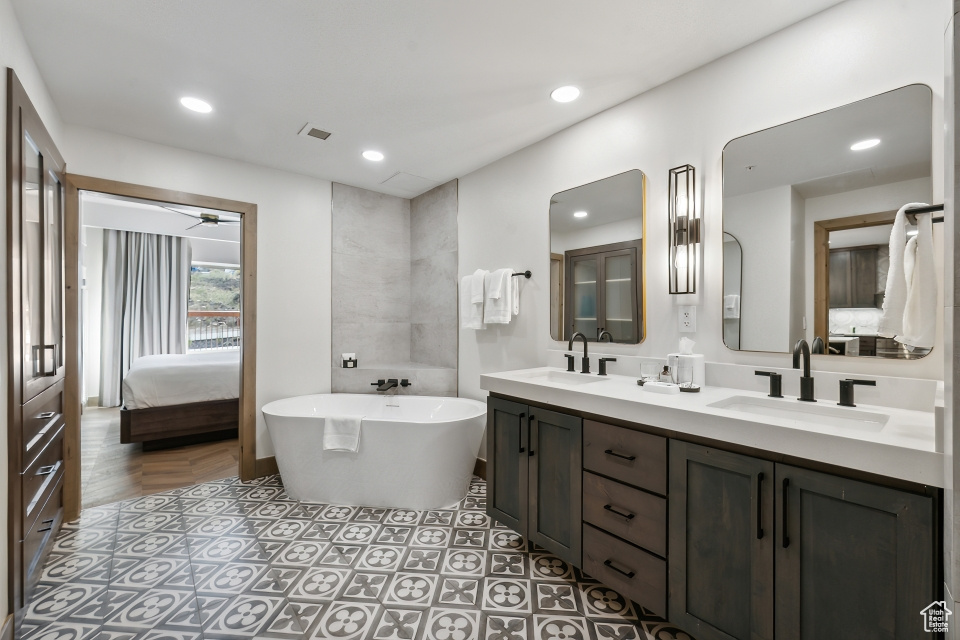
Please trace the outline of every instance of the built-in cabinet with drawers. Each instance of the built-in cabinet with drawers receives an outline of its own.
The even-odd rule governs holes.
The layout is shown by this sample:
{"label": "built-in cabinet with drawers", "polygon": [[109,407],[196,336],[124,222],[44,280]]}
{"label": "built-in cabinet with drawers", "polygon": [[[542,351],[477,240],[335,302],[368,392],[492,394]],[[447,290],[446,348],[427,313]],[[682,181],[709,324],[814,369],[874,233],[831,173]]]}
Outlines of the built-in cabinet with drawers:
{"label": "built-in cabinet with drawers", "polygon": [[[488,399],[488,514],[646,608],[666,618],[699,640],[901,639],[926,637],[918,612],[939,598],[938,490],[891,481],[889,486],[785,463],[775,453],[766,458],[723,449],[723,443],[693,443],[638,425],[616,425],[493,396]],[[582,529],[565,528],[580,517]],[[563,528],[545,525],[563,520]]]}

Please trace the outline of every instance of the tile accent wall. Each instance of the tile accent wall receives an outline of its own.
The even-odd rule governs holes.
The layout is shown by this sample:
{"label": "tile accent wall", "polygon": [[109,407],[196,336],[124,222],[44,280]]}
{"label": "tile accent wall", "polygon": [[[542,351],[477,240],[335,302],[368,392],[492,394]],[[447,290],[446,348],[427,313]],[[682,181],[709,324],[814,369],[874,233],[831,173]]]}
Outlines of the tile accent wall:
{"label": "tile accent wall", "polygon": [[[334,183],[332,191],[332,392],[373,393],[372,381],[391,378],[408,378],[414,385],[403,394],[456,396],[458,344],[456,287],[457,261],[457,183],[456,179],[410,200]],[[341,353],[357,353],[358,369],[342,369]]]}

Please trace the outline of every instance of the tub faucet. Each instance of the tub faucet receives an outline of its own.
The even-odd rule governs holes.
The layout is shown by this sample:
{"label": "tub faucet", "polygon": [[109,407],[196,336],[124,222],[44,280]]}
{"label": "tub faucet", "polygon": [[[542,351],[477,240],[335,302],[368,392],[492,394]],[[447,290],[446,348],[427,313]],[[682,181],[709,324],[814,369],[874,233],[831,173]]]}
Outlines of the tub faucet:
{"label": "tub faucet", "polygon": [[371,383],[371,386],[377,386],[377,392],[390,392],[392,389],[392,393],[396,393],[398,385],[398,379],[390,379],[386,380],[380,379],[375,383]]}
{"label": "tub faucet", "polygon": [[811,375],[810,366],[810,349],[808,344],[805,339],[800,339],[796,344],[793,351],[793,369],[800,369],[801,356],[803,360],[803,369],[800,381],[800,396],[797,400],[809,402],[816,402],[814,391],[814,380]]}
{"label": "tub faucet", "polygon": [[582,368],[581,373],[590,374],[590,367],[588,355],[588,341],[586,336],[580,332],[575,332],[568,342],[568,351],[572,351],[574,342],[578,337],[583,340],[584,350],[582,361]]}

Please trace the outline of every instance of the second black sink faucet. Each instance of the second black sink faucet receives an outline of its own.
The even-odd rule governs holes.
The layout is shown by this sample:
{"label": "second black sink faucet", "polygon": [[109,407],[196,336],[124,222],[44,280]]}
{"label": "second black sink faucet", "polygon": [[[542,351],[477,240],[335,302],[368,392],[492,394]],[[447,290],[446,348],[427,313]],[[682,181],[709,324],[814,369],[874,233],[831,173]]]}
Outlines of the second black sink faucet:
{"label": "second black sink faucet", "polygon": [[803,359],[803,371],[800,380],[800,396],[797,400],[811,402],[816,402],[814,391],[814,381],[810,371],[810,350],[809,345],[806,340],[802,339],[796,343],[793,352],[793,368],[799,370],[801,355]]}
{"label": "second black sink faucet", "polygon": [[586,336],[580,332],[575,332],[568,342],[568,351],[572,351],[574,342],[578,337],[583,340],[584,350],[582,361],[582,368],[581,373],[590,373],[590,368],[588,354],[588,341]]}

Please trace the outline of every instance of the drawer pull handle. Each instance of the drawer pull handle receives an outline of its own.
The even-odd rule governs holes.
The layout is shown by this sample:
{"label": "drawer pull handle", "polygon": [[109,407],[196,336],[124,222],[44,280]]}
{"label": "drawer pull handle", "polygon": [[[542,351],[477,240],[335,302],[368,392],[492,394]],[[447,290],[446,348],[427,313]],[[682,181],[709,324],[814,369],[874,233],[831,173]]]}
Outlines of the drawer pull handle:
{"label": "drawer pull handle", "polygon": [[623,575],[629,579],[632,579],[636,575],[634,571],[631,570],[625,571],[613,565],[612,560],[608,559],[603,562],[604,565],[617,572]]}
{"label": "drawer pull handle", "polygon": [[53,464],[55,465],[50,465],[42,467],[38,469],[35,475],[39,476],[43,476],[48,475],[54,472],[57,468],[59,464]]}
{"label": "drawer pull handle", "polygon": [[43,412],[37,415],[35,419],[46,420],[52,418],[57,414],[53,411],[46,411],[48,412]]}
{"label": "drawer pull handle", "polygon": [[531,457],[535,455],[534,454],[533,444],[535,441],[532,431],[532,424],[536,419],[534,415],[530,414],[528,417],[528,438],[531,440],[528,444],[529,451],[527,455]]}
{"label": "drawer pull handle", "polygon": [[54,518],[52,518],[50,519],[44,520],[40,523],[43,524],[50,524],[54,522]]}
{"label": "drawer pull handle", "polygon": [[637,457],[634,455],[627,455],[616,452],[608,448],[605,452],[606,454],[630,461],[634,461]]}
{"label": "drawer pull handle", "polygon": [[525,412],[521,412],[518,417],[520,421],[521,428],[519,430],[519,453],[525,453],[524,441],[523,443],[522,423],[526,415]]}
{"label": "drawer pull handle", "polygon": [[46,532],[51,530],[53,528],[51,527],[45,527],[47,528],[38,529],[37,533],[42,532]]}
{"label": "drawer pull handle", "polygon": [[626,519],[626,520],[630,520],[634,518],[636,514],[621,511],[608,504],[603,507],[606,510],[611,512],[616,515]]}

